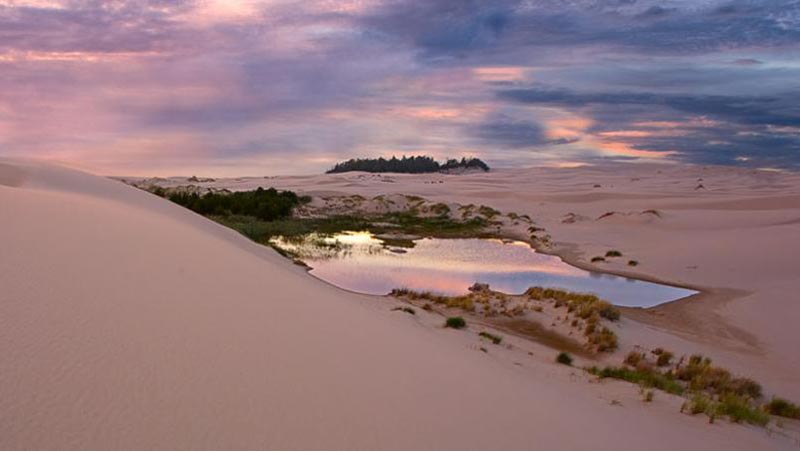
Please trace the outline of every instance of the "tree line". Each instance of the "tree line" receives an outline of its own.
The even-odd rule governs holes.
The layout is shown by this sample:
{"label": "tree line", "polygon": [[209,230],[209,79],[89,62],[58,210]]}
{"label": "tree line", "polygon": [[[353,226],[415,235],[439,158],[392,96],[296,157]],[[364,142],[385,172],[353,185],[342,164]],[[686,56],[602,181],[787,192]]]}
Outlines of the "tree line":
{"label": "tree line", "polygon": [[475,169],[485,171],[490,171],[489,165],[477,158],[448,159],[445,163],[440,164],[431,157],[427,156],[404,156],[399,159],[394,156],[390,159],[381,158],[373,159],[352,159],[338,163],[326,173],[340,173],[354,171],[361,171],[375,173],[428,173]]}

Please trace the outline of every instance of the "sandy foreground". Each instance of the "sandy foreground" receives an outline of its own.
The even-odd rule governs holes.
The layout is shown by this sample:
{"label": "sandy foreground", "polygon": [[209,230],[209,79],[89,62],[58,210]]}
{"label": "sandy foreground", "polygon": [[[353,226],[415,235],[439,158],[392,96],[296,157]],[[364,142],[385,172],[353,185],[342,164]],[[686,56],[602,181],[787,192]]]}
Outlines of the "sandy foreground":
{"label": "sandy foreground", "polygon": [[[420,311],[416,317],[389,310],[397,301],[345,292],[316,279],[270,250],[169,202],[113,180],[43,164],[0,159],[0,448],[239,448],[463,448],[788,449],[800,447],[798,440],[780,432],[679,414],[681,399],[659,393],[653,403],[642,403],[636,386],[620,382],[596,382],[578,370],[555,364],[550,351],[510,339],[515,348],[482,353],[475,332],[442,330],[440,317]],[[800,330],[800,280],[796,264],[800,249],[800,176],[725,168],[629,165],[621,167],[513,170],[471,175],[376,176],[352,173],[345,175],[219,180],[212,184],[237,188],[273,186],[316,195],[400,193],[474,204],[530,215],[552,235],[562,256],[579,264],[612,247],[641,262],[637,275],[705,289],[703,295],[652,310],[624,313],[621,347],[662,345],[683,352],[703,352],[734,371],[761,381],[768,392],[800,400]],[[657,208],[662,217],[645,219],[635,212]],[[624,264],[604,264],[603,270],[625,272]],[[569,212],[580,221],[561,223]],[[609,210],[622,213],[596,220]]]}

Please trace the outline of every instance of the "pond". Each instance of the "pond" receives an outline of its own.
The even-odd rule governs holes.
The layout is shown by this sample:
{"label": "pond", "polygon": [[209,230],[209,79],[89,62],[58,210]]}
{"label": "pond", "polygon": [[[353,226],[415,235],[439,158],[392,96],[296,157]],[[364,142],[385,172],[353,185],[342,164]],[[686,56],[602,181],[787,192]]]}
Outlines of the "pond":
{"label": "pond", "polygon": [[532,286],[559,288],[571,291],[593,293],[618,306],[650,307],[698,293],[687,289],[583,270],[565,263],[558,257],[538,253],[525,242],[491,239],[448,239],[400,237],[377,237],[368,232],[346,232],[337,234],[310,234],[292,239],[274,238],[272,244],[294,255],[309,266],[311,274],[338,287],[361,293],[383,295],[396,288],[433,292],[446,295],[459,295],[468,293],[468,288],[476,282],[487,283],[495,290],[510,294],[520,294]]}

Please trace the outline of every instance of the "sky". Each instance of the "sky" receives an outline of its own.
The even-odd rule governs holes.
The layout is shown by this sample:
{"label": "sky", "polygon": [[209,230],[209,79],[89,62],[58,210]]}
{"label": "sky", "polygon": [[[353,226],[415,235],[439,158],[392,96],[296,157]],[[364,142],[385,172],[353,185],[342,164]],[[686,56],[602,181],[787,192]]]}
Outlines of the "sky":
{"label": "sky", "polygon": [[680,162],[800,170],[800,0],[297,0],[0,0],[0,157],[41,157],[109,175],[203,175],[222,176],[318,173],[347,158],[426,154],[438,158],[476,156],[496,167],[563,166],[609,162]]}

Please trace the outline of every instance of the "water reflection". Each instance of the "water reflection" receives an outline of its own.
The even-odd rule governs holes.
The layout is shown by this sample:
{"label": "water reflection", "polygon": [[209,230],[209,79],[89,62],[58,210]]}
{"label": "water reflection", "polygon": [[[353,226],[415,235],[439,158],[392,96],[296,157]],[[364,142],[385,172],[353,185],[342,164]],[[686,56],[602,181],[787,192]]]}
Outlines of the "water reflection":
{"label": "water reflection", "polygon": [[537,253],[524,242],[506,241],[490,239],[435,239],[427,238],[414,241],[413,246],[400,248],[391,240],[384,241],[366,232],[348,232],[334,235],[311,234],[292,240],[277,238],[272,243],[294,254],[310,266],[313,275],[340,287],[361,293],[386,294],[396,287],[454,295],[467,293],[467,288],[476,282],[489,283],[493,289],[517,295],[532,286],[556,287],[574,291],[595,293],[617,305],[648,307],[691,295],[694,291],[605,274],[585,271],[567,264],[556,257]]}

